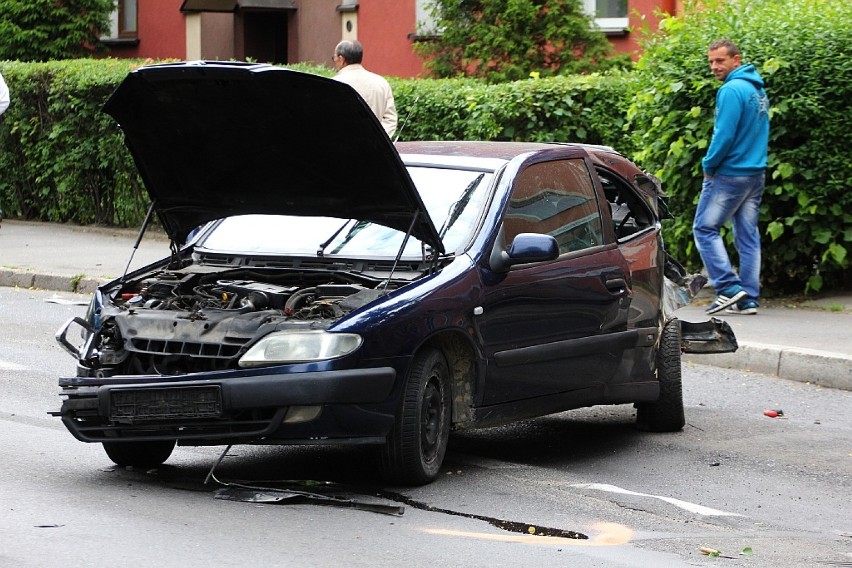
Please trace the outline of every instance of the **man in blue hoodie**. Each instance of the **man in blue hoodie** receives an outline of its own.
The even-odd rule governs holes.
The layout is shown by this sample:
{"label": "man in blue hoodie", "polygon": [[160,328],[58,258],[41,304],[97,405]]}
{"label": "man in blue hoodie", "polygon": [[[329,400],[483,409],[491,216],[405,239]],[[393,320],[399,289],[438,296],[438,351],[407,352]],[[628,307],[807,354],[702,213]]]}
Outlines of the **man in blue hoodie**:
{"label": "man in blue hoodie", "polygon": [[[704,179],[693,225],[694,238],[710,281],[718,294],[706,311],[710,315],[724,310],[728,313],[752,315],[757,313],[760,284],[761,247],[758,226],[759,209],[763,192],[769,134],[769,100],[763,88],[764,83],[752,64],[741,65],[740,49],[731,40],[719,40],[709,44],[708,55],[711,72],[724,83],[717,93],[713,138],[702,164]],[[732,220],[735,247],[739,256],[739,274],[735,273],[720,233],[722,226]]]}

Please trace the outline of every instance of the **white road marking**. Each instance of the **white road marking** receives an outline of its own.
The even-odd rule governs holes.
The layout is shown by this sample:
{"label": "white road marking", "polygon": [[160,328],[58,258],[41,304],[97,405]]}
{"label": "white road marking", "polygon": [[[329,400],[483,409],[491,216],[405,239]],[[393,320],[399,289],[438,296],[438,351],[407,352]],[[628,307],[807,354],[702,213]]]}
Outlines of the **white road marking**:
{"label": "white road marking", "polygon": [[593,483],[587,484],[572,484],[571,487],[585,489],[591,489],[620,494],[643,497],[649,497],[661,500],[696,514],[707,516],[742,516],[744,515],[714,509],[700,505],[665,496],[651,495],[627,490],[613,485]]}
{"label": "white road marking", "polygon": [[13,363],[0,360],[0,370],[19,371],[25,371],[30,369],[25,366]]}

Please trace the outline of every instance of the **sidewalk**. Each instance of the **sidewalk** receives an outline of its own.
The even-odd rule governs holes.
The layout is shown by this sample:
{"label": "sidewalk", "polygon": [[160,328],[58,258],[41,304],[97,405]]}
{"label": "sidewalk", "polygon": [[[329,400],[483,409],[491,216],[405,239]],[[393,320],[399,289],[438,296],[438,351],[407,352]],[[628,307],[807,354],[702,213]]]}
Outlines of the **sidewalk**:
{"label": "sidewalk", "polygon": [[[687,355],[686,362],[750,371],[852,391],[852,291],[848,294],[811,300],[797,307],[762,307],[757,316],[716,315],[729,322],[737,337],[740,347],[736,353],[719,355]],[[130,262],[138,232],[133,230],[74,226],[58,224],[5,220],[0,225],[0,286],[33,288],[90,294],[100,284],[122,275],[129,263],[129,270],[135,270],[169,255],[169,241],[162,233],[146,233]],[[693,303],[677,312],[676,316],[688,321],[708,320],[702,309],[712,300],[712,291],[705,289]]]}

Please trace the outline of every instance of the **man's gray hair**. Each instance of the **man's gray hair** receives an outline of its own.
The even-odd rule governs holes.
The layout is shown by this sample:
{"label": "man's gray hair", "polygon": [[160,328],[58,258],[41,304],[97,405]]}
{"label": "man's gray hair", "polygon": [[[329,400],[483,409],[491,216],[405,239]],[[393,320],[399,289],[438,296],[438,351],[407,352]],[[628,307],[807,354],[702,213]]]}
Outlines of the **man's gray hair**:
{"label": "man's gray hair", "polygon": [[336,55],[343,57],[347,64],[360,64],[363,57],[363,48],[361,43],[356,40],[343,40],[336,46],[335,51]]}

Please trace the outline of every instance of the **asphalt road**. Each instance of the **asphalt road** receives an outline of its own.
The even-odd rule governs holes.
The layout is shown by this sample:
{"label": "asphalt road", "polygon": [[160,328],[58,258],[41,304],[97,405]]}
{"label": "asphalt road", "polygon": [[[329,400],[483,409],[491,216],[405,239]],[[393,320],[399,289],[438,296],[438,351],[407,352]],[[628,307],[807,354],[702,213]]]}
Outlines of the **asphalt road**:
{"label": "asphalt road", "polygon": [[[0,464],[0,566],[62,567],[149,564],[161,566],[529,566],[780,566],[849,565],[852,561],[852,393],[763,375],[692,364],[683,367],[688,426],[678,434],[648,434],[633,429],[634,410],[628,405],[592,408],[453,436],[441,479],[423,488],[377,486],[371,456],[360,448],[292,448],[234,447],[214,470],[215,480],[204,483],[223,448],[179,448],[163,468],[145,471],[113,467],[99,446],[78,442],[46,411],[59,409],[56,376],[73,373],[74,362],[52,339],[63,320],[83,313],[87,296],[0,287],[0,439],[5,451]],[[404,507],[404,515],[394,516],[350,508],[301,503],[263,504],[215,499],[215,491],[235,482],[270,489],[293,486],[365,503]],[[783,408],[785,417],[773,419],[762,415],[765,408]],[[334,484],[306,487],[292,480],[324,480]],[[725,559],[702,555],[701,546],[720,550]]]}

